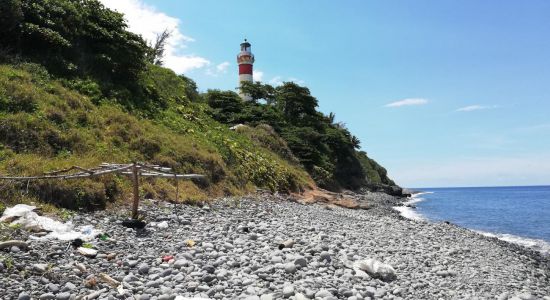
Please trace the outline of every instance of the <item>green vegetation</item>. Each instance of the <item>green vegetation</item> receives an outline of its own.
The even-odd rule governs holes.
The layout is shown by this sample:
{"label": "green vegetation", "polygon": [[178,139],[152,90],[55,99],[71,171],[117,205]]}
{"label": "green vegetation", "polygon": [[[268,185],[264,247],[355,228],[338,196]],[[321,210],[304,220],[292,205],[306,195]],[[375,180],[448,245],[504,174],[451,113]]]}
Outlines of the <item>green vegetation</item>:
{"label": "green vegetation", "polygon": [[[75,165],[92,167],[102,162],[118,162],[145,161],[169,167],[180,173],[199,173],[207,175],[208,184],[185,182],[179,183],[184,195],[191,200],[203,200],[212,195],[237,194],[250,191],[253,185],[274,190],[299,190],[311,185],[311,180],[298,164],[287,161],[266,147],[262,147],[245,136],[231,130],[210,118],[206,113],[208,105],[186,101],[184,81],[168,69],[159,76],[158,66],[151,65],[141,76],[151,79],[150,90],[165,85],[177,90],[161,89],[166,95],[159,95],[173,103],[166,109],[158,112],[155,118],[137,117],[119,105],[103,100],[94,105],[91,96],[85,96],[71,88],[73,83],[65,80],[48,78],[46,70],[30,73],[28,69],[39,69],[37,65],[22,64],[17,66],[0,65],[0,103],[5,103],[0,110],[0,173],[15,175],[31,175]],[[28,183],[1,182],[2,199],[20,199],[32,197],[64,207],[71,208],[83,207],[88,209],[103,208],[105,204],[118,198],[126,198],[130,191],[129,183],[126,179],[115,176],[107,176],[96,179],[53,181],[36,181]],[[143,181],[142,192],[144,197],[174,199],[175,189],[172,183],[164,179]],[[29,190],[28,194],[21,195],[20,190]],[[170,92],[182,98],[170,97]]]}
{"label": "green vegetation", "polygon": [[[316,182],[320,186],[331,190],[350,189],[358,189],[369,184],[394,184],[387,176],[387,172],[373,160],[367,157],[366,153],[357,151],[361,142],[347,130],[343,124],[334,122],[334,114],[326,116],[317,111],[318,102],[316,98],[311,95],[309,89],[288,81],[281,86],[275,87],[257,82],[255,83],[245,83],[241,90],[253,99],[249,102],[243,102],[236,93],[229,91],[210,90],[204,96],[205,101],[213,108],[211,116],[220,122],[233,125],[241,123],[253,126],[269,126],[270,136],[279,136],[283,138],[277,144],[284,144],[283,149],[290,149],[291,156],[285,154],[285,150],[271,146],[268,147],[291,161],[295,156]],[[273,145],[273,138],[267,139],[265,133],[252,135],[247,134],[255,140],[261,140],[264,145]]]}
{"label": "green vegetation", "polygon": [[[382,167],[358,150],[359,142],[343,125],[334,123],[334,116],[326,116],[317,111],[317,101],[305,87],[290,82],[278,87],[256,83],[245,87],[245,91],[253,97],[253,102],[243,102],[235,92],[211,90],[201,96],[194,81],[158,65],[162,62],[162,37],[152,48],[139,36],[127,31],[122,15],[105,8],[96,0],[7,0],[0,2],[0,145],[0,174],[19,175],[35,175],[72,166],[92,167],[104,162],[124,162],[143,161],[169,167],[179,173],[199,173],[207,175],[207,182],[179,182],[180,191],[186,201],[201,201],[213,196],[241,194],[252,191],[255,186],[276,191],[300,191],[314,187],[314,183],[335,190],[342,188],[359,188],[369,183],[392,184]],[[0,181],[0,198],[2,202],[41,201],[47,210],[57,207],[93,209],[104,208],[108,203],[129,198],[130,184],[127,178],[115,175],[92,179],[57,181],[49,180],[25,182]],[[174,183],[165,179],[143,179],[140,192],[144,198],[175,199]],[[248,124],[234,131],[228,127],[240,123]]]}

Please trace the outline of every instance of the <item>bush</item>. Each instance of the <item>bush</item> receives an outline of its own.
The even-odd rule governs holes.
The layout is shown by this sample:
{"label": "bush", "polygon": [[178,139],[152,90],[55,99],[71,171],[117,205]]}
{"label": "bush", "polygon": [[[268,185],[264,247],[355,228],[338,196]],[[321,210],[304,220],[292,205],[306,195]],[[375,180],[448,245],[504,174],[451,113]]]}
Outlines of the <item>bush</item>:
{"label": "bush", "polygon": [[[107,187],[104,183],[89,179],[57,180],[35,181],[29,185],[30,192],[35,195],[42,201],[53,204],[59,207],[74,209],[82,208],[88,210],[104,209],[108,200],[107,191],[113,193],[113,186]],[[117,196],[110,194],[110,197]]]}

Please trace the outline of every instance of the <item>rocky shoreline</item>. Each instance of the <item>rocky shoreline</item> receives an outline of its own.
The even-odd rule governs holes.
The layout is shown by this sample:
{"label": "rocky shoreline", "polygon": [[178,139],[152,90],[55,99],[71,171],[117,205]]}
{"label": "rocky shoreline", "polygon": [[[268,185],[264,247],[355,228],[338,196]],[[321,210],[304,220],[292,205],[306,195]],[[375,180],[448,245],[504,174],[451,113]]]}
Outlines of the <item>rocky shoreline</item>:
{"label": "rocky shoreline", "polygon": [[[350,209],[324,204],[306,204],[282,195],[259,194],[247,197],[221,199],[203,207],[170,204],[158,201],[144,201],[142,207],[148,225],[142,230],[123,227],[121,222],[128,210],[119,209],[76,215],[72,220],[76,226],[90,225],[103,234],[88,244],[99,252],[95,257],[84,256],[75,250],[68,241],[31,239],[26,231],[10,229],[12,238],[26,241],[28,248],[10,247],[0,251],[3,262],[0,266],[0,299],[183,299],[197,297],[209,299],[495,299],[550,299],[550,259],[528,249],[484,236],[452,224],[419,222],[402,218],[392,207],[401,203],[402,199],[379,193],[366,192],[362,194],[347,194],[368,209]],[[366,261],[391,268],[386,275],[364,266]],[[294,241],[281,249],[280,243],[290,240]]]}

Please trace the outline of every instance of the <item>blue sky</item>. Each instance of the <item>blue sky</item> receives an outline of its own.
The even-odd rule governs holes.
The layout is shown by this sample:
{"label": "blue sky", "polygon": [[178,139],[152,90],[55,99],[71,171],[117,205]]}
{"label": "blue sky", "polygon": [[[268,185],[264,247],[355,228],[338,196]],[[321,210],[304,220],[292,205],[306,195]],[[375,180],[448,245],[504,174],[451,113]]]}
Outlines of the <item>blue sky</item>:
{"label": "blue sky", "polygon": [[237,86],[236,55],[243,37],[249,38],[255,58],[255,78],[276,85],[282,81],[294,81],[306,85],[319,100],[321,112],[335,112],[337,121],[343,121],[362,142],[362,149],[388,169],[390,176],[405,187],[523,185],[550,184],[550,1],[389,1],[267,0],[245,1],[101,0],[104,4],[127,14],[130,29],[150,39],[167,27],[173,31],[166,59],[167,66],[196,80],[201,90],[212,88],[233,89]]}

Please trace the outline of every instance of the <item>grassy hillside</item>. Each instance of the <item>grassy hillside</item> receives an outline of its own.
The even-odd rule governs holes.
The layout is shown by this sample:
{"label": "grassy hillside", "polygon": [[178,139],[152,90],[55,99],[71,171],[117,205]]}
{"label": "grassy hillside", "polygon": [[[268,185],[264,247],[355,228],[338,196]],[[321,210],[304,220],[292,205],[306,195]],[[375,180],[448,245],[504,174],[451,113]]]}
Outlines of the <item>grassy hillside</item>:
{"label": "grassy hillside", "polygon": [[[204,104],[188,101],[185,91],[186,82],[169,70],[153,65],[141,76],[149,90],[163,99],[164,107],[157,108],[154,118],[139,117],[139,110],[132,113],[117,102],[104,100],[94,92],[97,88],[93,82],[57,80],[51,78],[45,69],[35,64],[21,64],[17,66],[0,64],[0,173],[14,175],[33,175],[74,165],[92,167],[102,162],[119,162],[144,161],[168,166],[181,173],[200,173],[208,176],[207,183],[180,182],[180,187],[188,200],[202,200],[209,196],[240,194],[252,190],[254,186],[275,190],[301,190],[313,184],[306,172],[296,163],[285,159],[275,152],[211,119],[205,111],[209,108]],[[15,201],[35,198],[69,208],[84,207],[92,209],[104,207],[106,202],[128,198],[130,184],[124,177],[107,176],[99,179],[29,182],[28,193],[20,193],[27,190],[26,182],[16,186],[14,182],[0,182],[0,198]],[[142,196],[152,198],[173,198],[175,190],[173,183],[163,179],[146,180],[142,186]]]}

